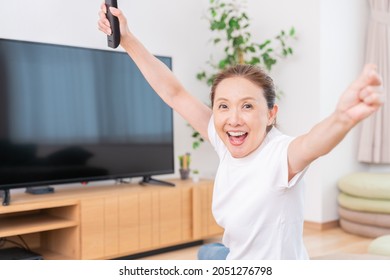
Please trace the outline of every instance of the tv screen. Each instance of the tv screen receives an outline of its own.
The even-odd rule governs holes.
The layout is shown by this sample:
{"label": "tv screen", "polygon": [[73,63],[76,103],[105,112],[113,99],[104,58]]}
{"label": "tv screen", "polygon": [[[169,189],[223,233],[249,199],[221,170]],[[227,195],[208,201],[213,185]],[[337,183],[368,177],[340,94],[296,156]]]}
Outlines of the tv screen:
{"label": "tv screen", "polygon": [[[172,110],[157,96],[128,55],[123,52],[0,39],[0,189],[4,189],[88,181],[168,174],[174,172],[173,145],[173,121]],[[156,56],[171,69],[172,62],[170,57]]]}

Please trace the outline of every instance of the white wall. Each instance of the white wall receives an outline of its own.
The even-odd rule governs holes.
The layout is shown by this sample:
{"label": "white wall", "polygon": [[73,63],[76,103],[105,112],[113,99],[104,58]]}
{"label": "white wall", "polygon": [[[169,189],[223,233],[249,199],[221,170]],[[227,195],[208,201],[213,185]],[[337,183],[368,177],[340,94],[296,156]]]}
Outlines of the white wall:
{"label": "white wall", "polygon": [[[280,29],[297,28],[298,40],[294,45],[295,56],[281,63],[273,70],[273,76],[278,86],[284,91],[285,95],[280,103],[279,125],[284,132],[294,136],[306,132],[318,121],[332,112],[339,95],[350,81],[355,77],[362,67],[366,21],[368,10],[367,0],[248,0],[248,13],[252,20],[253,38],[262,41],[274,36]],[[208,0],[126,0],[119,0],[119,5],[126,13],[132,30],[152,53],[173,56],[174,73],[195,96],[207,102],[209,89],[195,79],[196,72],[203,68],[212,48],[207,23],[202,17],[208,6]],[[0,0],[3,8],[0,20],[0,37],[100,48],[106,48],[106,38],[96,28],[98,8],[102,0],[78,1],[76,5],[68,1],[60,0],[37,0],[33,1],[17,0],[8,1]],[[337,181],[342,175],[367,168],[356,162],[357,128],[331,154],[319,160],[312,165],[307,174],[307,194],[306,219],[310,221],[323,222],[337,219]],[[203,145],[200,150],[194,152],[191,148],[190,130],[179,116],[175,116],[175,156],[188,151],[192,152],[194,167],[199,168],[205,177],[212,177],[215,173],[218,160],[209,144]]]}
{"label": "white wall", "polygon": [[[336,105],[338,98],[338,93],[340,93],[359,75],[364,63],[364,57],[366,33],[369,11],[368,1],[364,0],[345,0],[341,1],[333,0],[323,0],[321,3],[321,29],[320,27],[321,38],[320,99],[321,109],[320,114],[321,118],[325,117],[333,111]],[[337,219],[337,203],[335,199],[338,193],[337,186],[338,179],[347,174],[353,172],[366,170],[365,166],[357,161],[357,155],[359,131],[359,127],[353,129],[347,137],[327,156],[319,160],[320,169],[323,171],[319,176],[320,180],[322,202],[321,209],[321,216],[315,219],[319,221],[328,221]]]}

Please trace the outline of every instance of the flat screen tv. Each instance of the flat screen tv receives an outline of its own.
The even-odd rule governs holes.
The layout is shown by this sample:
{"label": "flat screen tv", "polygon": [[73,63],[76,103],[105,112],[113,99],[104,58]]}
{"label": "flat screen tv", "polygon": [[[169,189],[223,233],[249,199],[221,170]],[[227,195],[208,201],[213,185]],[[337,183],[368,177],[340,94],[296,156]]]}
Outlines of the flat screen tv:
{"label": "flat screen tv", "polygon": [[[12,40],[0,39],[0,188],[5,194],[3,204],[9,203],[9,189],[53,185],[75,182],[86,182],[100,180],[141,177],[147,182],[153,175],[169,174],[174,172],[173,144],[173,112],[155,93],[143,77],[133,61],[123,52]],[[172,67],[171,57],[155,56],[170,68]]]}

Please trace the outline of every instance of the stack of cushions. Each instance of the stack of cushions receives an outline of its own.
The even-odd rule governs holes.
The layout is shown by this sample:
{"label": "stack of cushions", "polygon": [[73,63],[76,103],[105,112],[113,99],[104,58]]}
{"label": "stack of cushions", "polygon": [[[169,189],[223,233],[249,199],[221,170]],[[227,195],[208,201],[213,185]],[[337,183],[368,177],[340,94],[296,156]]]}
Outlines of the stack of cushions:
{"label": "stack of cushions", "polygon": [[338,185],[340,190],[338,200],[339,206],[340,226],[346,231],[355,234],[367,237],[374,238],[381,236],[390,234],[390,174],[381,173],[377,174],[369,173],[355,173],[344,177],[340,180]]}

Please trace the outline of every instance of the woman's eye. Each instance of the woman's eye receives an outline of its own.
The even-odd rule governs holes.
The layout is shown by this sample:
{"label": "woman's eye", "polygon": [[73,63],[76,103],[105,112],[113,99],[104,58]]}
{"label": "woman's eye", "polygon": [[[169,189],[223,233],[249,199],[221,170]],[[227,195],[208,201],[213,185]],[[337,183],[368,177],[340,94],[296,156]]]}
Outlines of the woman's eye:
{"label": "woman's eye", "polygon": [[220,109],[227,109],[227,105],[225,104],[221,104],[217,107]]}
{"label": "woman's eye", "polygon": [[248,109],[254,108],[253,107],[253,105],[251,104],[244,104],[243,108]]}

